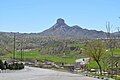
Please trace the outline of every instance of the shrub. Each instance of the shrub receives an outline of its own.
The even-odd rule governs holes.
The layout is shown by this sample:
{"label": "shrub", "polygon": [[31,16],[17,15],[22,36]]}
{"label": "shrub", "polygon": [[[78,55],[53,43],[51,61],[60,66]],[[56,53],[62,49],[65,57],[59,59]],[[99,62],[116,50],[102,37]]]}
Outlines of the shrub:
{"label": "shrub", "polygon": [[0,69],[3,70],[4,69],[4,65],[1,59],[0,62]]}
{"label": "shrub", "polygon": [[13,64],[9,64],[9,69],[12,70],[19,70],[24,68],[24,64],[22,63],[11,63]]}

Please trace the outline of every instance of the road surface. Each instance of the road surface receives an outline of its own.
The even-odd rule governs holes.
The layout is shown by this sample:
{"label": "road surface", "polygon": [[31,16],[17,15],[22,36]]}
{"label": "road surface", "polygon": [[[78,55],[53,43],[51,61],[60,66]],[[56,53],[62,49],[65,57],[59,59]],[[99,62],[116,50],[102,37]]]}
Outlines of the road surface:
{"label": "road surface", "polygon": [[46,69],[37,68],[33,67],[25,67],[25,69],[17,71],[9,71],[5,73],[6,72],[0,73],[0,80],[97,80],[99,79],[84,76],[82,75],[75,74],[64,72],[57,71]]}

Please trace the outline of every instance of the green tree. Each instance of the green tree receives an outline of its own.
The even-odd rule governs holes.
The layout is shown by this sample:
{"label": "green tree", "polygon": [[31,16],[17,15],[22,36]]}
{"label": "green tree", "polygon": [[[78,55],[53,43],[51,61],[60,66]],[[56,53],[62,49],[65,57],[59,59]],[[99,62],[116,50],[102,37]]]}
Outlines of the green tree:
{"label": "green tree", "polygon": [[86,55],[91,58],[96,62],[99,67],[101,76],[102,74],[102,68],[100,62],[102,59],[102,58],[106,52],[106,45],[103,41],[99,40],[91,40],[93,41],[89,41],[86,43],[84,52],[85,54]]}

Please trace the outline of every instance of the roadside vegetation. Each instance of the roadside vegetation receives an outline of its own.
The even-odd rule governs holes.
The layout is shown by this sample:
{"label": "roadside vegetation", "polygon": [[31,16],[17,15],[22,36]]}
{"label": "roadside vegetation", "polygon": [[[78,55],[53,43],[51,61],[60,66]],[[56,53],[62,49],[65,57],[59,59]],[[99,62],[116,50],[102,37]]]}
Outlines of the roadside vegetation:
{"label": "roadside vegetation", "polygon": [[[77,59],[89,57],[90,58],[90,62],[84,67],[88,69],[88,70],[93,69],[95,69],[100,70],[101,76],[103,76],[102,73],[104,71],[108,72],[111,68],[112,59],[111,56],[111,51],[108,47],[106,43],[106,42],[99,40],[80,40],[82,41],[76,40],[47,40],[49,41],[42,42],[41,46],[38,47],[38,45],[35,49],[32,47],[36,47],[32,44],[24,45],[21,46],[21,44],[17,43],[16,44],[15,59],[22,61],[32,60],[45,61],[49,61],[54,62],[60,64],[58,63],[71,64],[75,64],[75,60]],[[12,50],[14,49],[7,50],[10,49],[6,47],[5,49],[7,53],[8,54],[5,54],[3,53],[3,49],[0,49],[0,52],[4,54],[1,57],[2,60],[6,60],[13,59],[13,55]],[[114,55],[120,55],[120,48],[115,48],[112,50],[113,54]],[[119,58],[115,58],[117,59],[114,59],[114,63],[118,62],[120,62],[120,60]],[[119,68],[118,63],[116,64],[118,65],[114,64],[113,68]]]}

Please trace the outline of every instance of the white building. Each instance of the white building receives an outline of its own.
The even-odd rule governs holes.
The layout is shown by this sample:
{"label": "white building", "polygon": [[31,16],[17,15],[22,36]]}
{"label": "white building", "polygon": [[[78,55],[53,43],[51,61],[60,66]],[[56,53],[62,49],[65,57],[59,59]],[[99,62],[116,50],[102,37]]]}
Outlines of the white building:
{"label": "white building", "polygon": [[78,68],[83,68],[85,65],[89,63],[90,58],[79,58],[81,59],[77,59],[76,62],[75,67]]}

